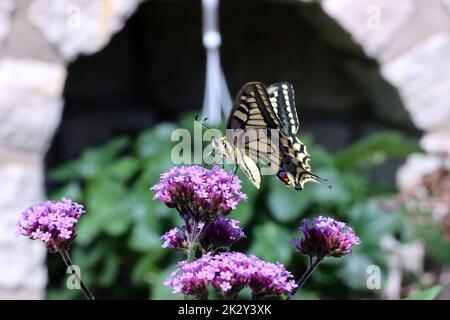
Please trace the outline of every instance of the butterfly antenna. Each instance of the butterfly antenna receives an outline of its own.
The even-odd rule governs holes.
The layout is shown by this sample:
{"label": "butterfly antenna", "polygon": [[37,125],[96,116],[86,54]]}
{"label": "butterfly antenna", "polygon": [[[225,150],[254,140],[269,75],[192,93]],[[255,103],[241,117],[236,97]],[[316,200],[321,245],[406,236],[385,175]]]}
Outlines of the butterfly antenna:
{"label": "butterfly antenna", "polygon": [[205,128],[209,129],[211,128],[204,123],[209,119],[206,117],[202,120],[199,119],[199,115],[196,115],[195,118],[195,120],[201,123]]}
{"label": "butterfly antenna", "polygon": [[320,176],[316,175],[317,174],[310,173],[310,175],[314,178],[321,184],[325,185],[330,189],[332,189],[332,185],[330,184],[328,184],[328,179],[321,178]]}

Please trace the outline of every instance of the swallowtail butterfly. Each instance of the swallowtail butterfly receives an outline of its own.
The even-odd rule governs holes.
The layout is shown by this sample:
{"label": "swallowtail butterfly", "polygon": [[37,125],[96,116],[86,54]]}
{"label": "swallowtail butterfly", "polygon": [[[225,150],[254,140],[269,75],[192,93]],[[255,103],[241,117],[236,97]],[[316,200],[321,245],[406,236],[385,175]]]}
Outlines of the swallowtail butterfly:
{"label": "swallowtail butterfly", "polygon": [[261,180],[261,174],[258,163],[263,163],[269,167],[278,178],[288,186],[293,187],[297,190],[303,190],[305,182],[321,182],[325,180],[312,173],[310,163],[310,157],[304,144],[297,137],[299,126],[299,122],[295,105],[294,91],[292,85],[284,82],[273,84],[266,88],[263,84],[256,82],[249,82],[242,87],[236,97],[227,124],[227,136],[218,141],[213,140],[213,146],[219,153],[233,160],[255,186],[259,188]]}

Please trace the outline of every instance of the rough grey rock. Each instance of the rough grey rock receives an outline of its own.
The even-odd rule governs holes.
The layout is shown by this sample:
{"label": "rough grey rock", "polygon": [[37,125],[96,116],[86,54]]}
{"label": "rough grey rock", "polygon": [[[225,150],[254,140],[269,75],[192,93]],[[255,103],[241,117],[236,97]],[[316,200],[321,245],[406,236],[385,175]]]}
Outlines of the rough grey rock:
{"label": "rough grey rock", "polygon": [[358,0],[360,1],[344,0],[337,1],[331,0],[324,0],[322,3],[323,10],[333,17],[348,31],[352,34],[355,41],[361,45],[369,56],[376,58],[380,58],[385,48],[391,45],[393,40],[399,35],[407,24],[410,23],[411,17],[414,11],[415,1],[411,0]]}
{"label": "rough grey rock", "polygon": [[46,251],[42,243],[22,238],[16,238],[14,232],[19,212],[29,206],[44,199],[43,157],[49,145],[54,132],[59,123],[62,109],[62,91],[65,79],[65,68],[60,65],[29,59],[14,59],[8,58],[0,61],[0,137],[0,283],[0,295],[6,298],[21,298],[34,299],[43,298],[43,289],[47,281],[47,274],[44,262]]}
{"label": "rough grey rock", "polygon": [[0,120],[2,124],[0,128],[0,145],[4,148],[18,149],[41,153],[46,151],[53,134],[59,123],[63,102],[61,96],[66,74],[64,66],[28,59],[2,59],[0,63]]}
{"label": "rough grey rock", "polygon": [[413,121],[419,128],[428,131],[440,130],[448,127],[450,123],[450,110],[449,106],[450,96],[450,63],[450,34],[442,33],[433,36],[426,41],[419,44],[396,59],[382,66],[382,72],[385,77],[397,87],[408,111],[410,112]]}
{"label": "rough grey rock", "polygon": [[[41,242],[15,237],[15,225],[17,221],[19,212],[33,203],[42,199],[44,197],[42,187],[43,182],[42,165],[37,160],[37,164],[32,164],[28,163],[0,165],[0,210],[1,214],[0,233],[0,291],[7,289],[15,289],[26,288],[32,290],[38,290],[45,286],[47,279],[47,274],[46,269],[43,263],[46,254],[46,250]],[[36,296],[27,298],[42,298],[42,293]],[[5,152],[2,152],[2,157],[5,158]]]}
{"label": "rough grey rock", "polygon": [[9,33],[11,25],[11,15],[15,7],[15,5],[14,0],[4,0],[0,1],[0,46],[1,46],[4,40],[5,40]]}
{"label": "rough grey rock", "polygon": [[125,19],[134,12],[137,6],[142,0],[60,0],[56,1],[50,0],[37,0],[30,6],[29,13],[29,19],[46,37],[50,43],[54,45],[65,60],[70,61],[74,60],[79,54],[91,54],[97,52],[108,43],[112,35],[123,27]]}
{"label": "rough grey rock", "polygon": [[[0,66],[0,252],[0,299],[41,299],[45,297],[44,289],[47,282],[47,273],[45,265],[46,250],[41,242],[15,237],[14,232],[19,212],[31,205],[44,199],[43,159],[55,131],[60,122],[63,104],[62,94],[66,78],[66,67],[60,63],[61,59],[54,54],[55,47],[64,60],[71,61],[81,53],[90,54],[99,50],[108,43],[112,34],[122,28],[124,21],[135,9],[141,0],[80,0],[76,1],[18,0],[1,0],[0,5],[0,46],[4,43],[4,39],[9,35],[8,46],[2,47]],[[31,27],[25,16],[27,9],[29,18],[35,27],[42,32],[44,36]],[[10,21],[13,4],[17,6],[17,15]]]}

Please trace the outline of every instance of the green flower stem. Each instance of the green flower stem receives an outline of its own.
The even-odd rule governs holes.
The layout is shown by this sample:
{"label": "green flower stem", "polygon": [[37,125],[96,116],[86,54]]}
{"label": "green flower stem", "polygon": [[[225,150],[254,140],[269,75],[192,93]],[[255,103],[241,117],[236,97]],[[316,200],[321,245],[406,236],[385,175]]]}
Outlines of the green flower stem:
{"label": "green flower stem", "polygon": [[317,257],[315,261],[314,262],[312,257],[309,257],[309,263],[308,267],[306,271],[302,276],[297,283],[298,286],[292,291],[291,292],[288,297],[287,300],[291,300],[295,295],[302,287],[304,284],[322,261],[324,257]]}
{"label": "green flower stem", "polygon": [[[81,289],[85,296],[87,300],[95,300],[94,296],[87,287],[81,279],[79,274],[72,269],[72,273],[75,277],[76,281],[80,284]],[[72,268],[73,264],[70,257],[69,252],[65,249],[58,248],[58,252],[59,252],[67,268]]]}
{"label": "green flower stem", "polygon": [[195,247],[196,247],[195,243],[189,243],[187,251],[187,260],[188,262],[192,262],[194,260],[195,256]]}
{"label": "green flower stem", "polygon": [[[196,246],[197,248],[196,243],[193,243],[190,239],[188,242],[188,247],[186,251],[187,256],[187,260],[188,262],[192,262],[195,258]],[[184,295],[184,300],[191,300],[191,297],[188,295]]]}

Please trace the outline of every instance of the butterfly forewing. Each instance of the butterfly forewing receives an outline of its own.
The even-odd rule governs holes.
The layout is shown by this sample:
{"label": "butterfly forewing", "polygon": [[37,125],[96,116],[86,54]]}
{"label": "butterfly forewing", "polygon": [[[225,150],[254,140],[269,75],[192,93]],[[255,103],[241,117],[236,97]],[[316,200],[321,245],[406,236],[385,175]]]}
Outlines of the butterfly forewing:
{"label": "butterfly forewing", "polygon": [[235,100],[232,111],[230,114],[227,127],[227,137],[230,142],[240,150],[244,155],[249,157],[257,163],[261,163],[269,167],[276,173],[280,166],[279,148],[273,144],[274,135],[279,135],[280,122],[271,105],[269,96],[264,85],[258,82],[252,82],[244,85],[239,92]]}
{"label": "butterfly forewing", "polygon": [[278,118],[274,112],[270,102],[270,99],[264,86],[264,85],[258,82],[252,82],[246,84],[242,87],[237,95],[233,105],[233,108],[228,119],[227,128],[232,129],[278,129],[280,125]]}

